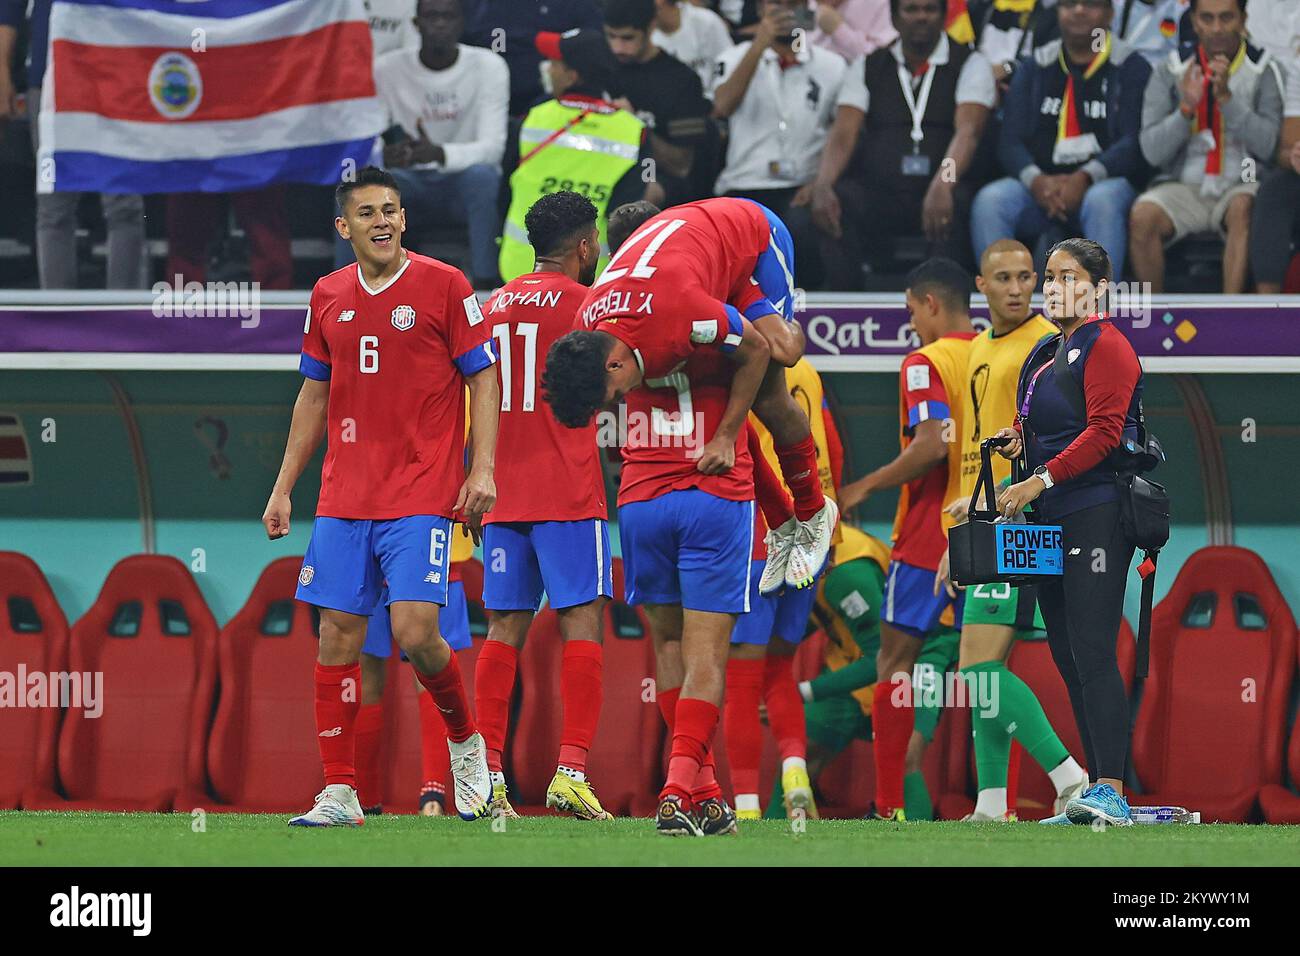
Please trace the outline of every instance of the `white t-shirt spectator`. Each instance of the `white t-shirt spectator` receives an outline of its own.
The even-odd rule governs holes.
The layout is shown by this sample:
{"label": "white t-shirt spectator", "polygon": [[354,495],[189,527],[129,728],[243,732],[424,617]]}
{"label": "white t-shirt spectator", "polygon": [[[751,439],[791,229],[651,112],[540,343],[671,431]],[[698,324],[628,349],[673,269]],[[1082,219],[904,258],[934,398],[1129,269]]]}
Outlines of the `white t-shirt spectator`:
{"label": "white t-shirt spectator", "polygon": [[1300,0],[1250,0],[1247,6],[1247,30],[1250,41],[1270,54],[1282,69],[1285,77],[1286,88],[1284,92],[1284,116],[1288,118],[1300,117]]}
{"label": "white t-shirt spectator", "polygon": [[[967,59],[958,77],[955,94],[956,105],[972,103],[992,109],[996,102],[996,87],[992,74],[991,62],[982,54],[975,50]],[[869,93],[865,81],[864,57],[850,65],[839,96],[838,105],[852,107],[864,113],[869,113]],[[929,62],[933,67],[948,64],[950,57],[949,38],[943,34]],[[901,42],[896,40],[889,48],[898,64],[905,68]]]}
{"label": "white t-shirt spectator", "polygon": [[[834,113],[847,65],[839,55],[809,44],[797,57],[797,62],[783,69],[775,49],[765,50],[743,99],[728,121],[730,130],[726,165],[715,186],[718,193],[801,187],[815,178]],[[730,77],[752,44],[747,42],[728,50],[719,62],[717,86]]]}
{"label": "white t-shirt spectator", "polygon": [[399,125],[411,138],[418,138],[420,127],[431,142],[444,148],[446,164],[428,164],[414,168],[439,169],[453,174],[478,164],[500,167],[506,145],[509,96],[509,70],[503,58],[491,51],[461,44],[457,61],[446,70],[432,71],[420,62],[418,49],[401,49],[382,56],[375,66],[376,91],[388,110],[390,125]]}
{"label": "white t-shirt spectator", "polygon": [[375,59],[391,51],[421,46],[420,36],[414,24],[417,0],[365,0]]}
{"label": "white t-shirt spectator", "polygon": [[652,40],[655,45],[699,73],[705,91],[711,87],[714,67],[723,53],[734,45],[726,21],[713,11],[696,6],[687,0],[683,0],[678,5],[682,18],[681,25],[675,33],[669,34],[657,28],[652,32]]}

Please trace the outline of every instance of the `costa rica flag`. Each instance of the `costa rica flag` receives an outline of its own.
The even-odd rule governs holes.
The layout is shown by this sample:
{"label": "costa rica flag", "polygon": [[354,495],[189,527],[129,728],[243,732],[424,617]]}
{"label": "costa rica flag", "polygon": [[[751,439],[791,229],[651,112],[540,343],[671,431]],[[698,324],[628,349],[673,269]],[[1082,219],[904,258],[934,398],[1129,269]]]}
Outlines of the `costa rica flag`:
{"label": "costa rica flag", "polygon": [[50,45],[39,120],[38,191],[90,191],[116,193],[225,192],[256,189],[277,182],[337,183],[347,171],[365,163],[387,119],[373,82],[371,39],[364,0],[55,0],[51,8]]}

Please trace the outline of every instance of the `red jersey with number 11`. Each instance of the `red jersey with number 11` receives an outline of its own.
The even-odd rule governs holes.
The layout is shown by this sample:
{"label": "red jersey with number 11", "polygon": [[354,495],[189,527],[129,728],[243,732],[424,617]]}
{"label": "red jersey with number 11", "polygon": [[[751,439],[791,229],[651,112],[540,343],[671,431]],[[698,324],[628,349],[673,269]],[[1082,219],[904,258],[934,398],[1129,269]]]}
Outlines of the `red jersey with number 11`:
{"label": "red jersey with number 11", "polygon": [[533,273],[514,279],[495,294],[486,307],[487,324],[497,345],[502,399],[496,462],[497,502],[483,522],[573,521],[608,517],[595,422],[584,428],[570,429],[561,425],[541,397],[540,369],[553,342],[573,329],[575,314],[589,290],[562,273]]}

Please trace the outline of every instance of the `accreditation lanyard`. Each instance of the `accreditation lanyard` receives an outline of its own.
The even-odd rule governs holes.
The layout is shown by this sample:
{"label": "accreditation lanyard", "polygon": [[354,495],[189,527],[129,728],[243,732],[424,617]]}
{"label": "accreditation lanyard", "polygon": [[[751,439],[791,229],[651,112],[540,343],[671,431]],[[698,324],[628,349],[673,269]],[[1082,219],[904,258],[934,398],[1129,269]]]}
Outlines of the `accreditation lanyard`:
{"label": "accreditation lanyard", "polygon": [[911,138],[913,146],[913,155],[919,154],[924,135],[922,127],[936,72],[935,67],[927,60],[925,66],[925,70],[918,95],[913,89],[913,75],[904,64],[899,64],[898,73],[903,96],[912,118]]}
{"label": "accreditation lanyard", "polygon": [[[1026,393],[1020,409],[1020,418],[1022,422],[1027,422],[1031,400],[1039,378],[1047,368],[1053,365],[1053,361],[1047,361],[1034,372],[1026,389]],[[1088,318],[1084,321],[1084,325],[1094,322],[1101,321],[1108,318],[1108,313],[1103,312]],[[1058,348],[1066,348],[1066,343],[1063,337],[1062,341],[1058,344]]]}

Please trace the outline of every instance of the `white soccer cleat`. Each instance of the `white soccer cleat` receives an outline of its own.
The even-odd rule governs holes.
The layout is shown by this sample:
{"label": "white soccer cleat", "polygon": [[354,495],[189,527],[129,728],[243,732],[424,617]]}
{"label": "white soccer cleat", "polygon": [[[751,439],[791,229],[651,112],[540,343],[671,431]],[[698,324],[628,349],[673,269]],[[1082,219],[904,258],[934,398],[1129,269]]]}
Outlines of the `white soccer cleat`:
{"label": "white soccer cleat", "polygon": [[794,545],[798,521],[793,517],[776,529],[769,529],[765,538],[767,553],[766,565],[759,586],[760,594],[765,595],[772,594],[785,586],[787,570]]}
{"label": "white soccer cleat", "polygon": [[480,733],[476,733],[462,742],[448,741],[456,804],[459,816],[466,820],[472,820],[486,816],[490,813],[492,804],[492,783],[486,759],[485,743]]}
{"label": "white soccer cleat", "polygon": [[315,798],[315,805],[311,810],[288,821],[290,826],[324,827],[341,826],[363,826],[365,818],[354,788],[341,784],[328,785]]}
{"label": "white soccer cleat", "polygon": [[982,823],[986,822],[1003,823],[1010,823],[1017,822],[1017,817],[1009,811],[1005,813],[996,815],[989,814],[978,811],[974,811],[961,818],[961,822],[973,822]]}
{"label": "white soccer cleat", "polygon": [[800,589],[808,587],[815,583],[816,577],[825,564],[831,548],[833,534],[839,518],[838,505],[828,496],[822,508],[807,521],[799,522],[795,532],[794,544],[786,571],[785,582],[788,586]]}
{"label": "white soccer cleat", "polygon": [[1071,800],[1082,795],[1087,789],[1090,782],[1086,771],[1082,771],[1079,779],[1065,787],[1056,797],[1054,803],[1054,815],[1064,814],[1067,803]]}

